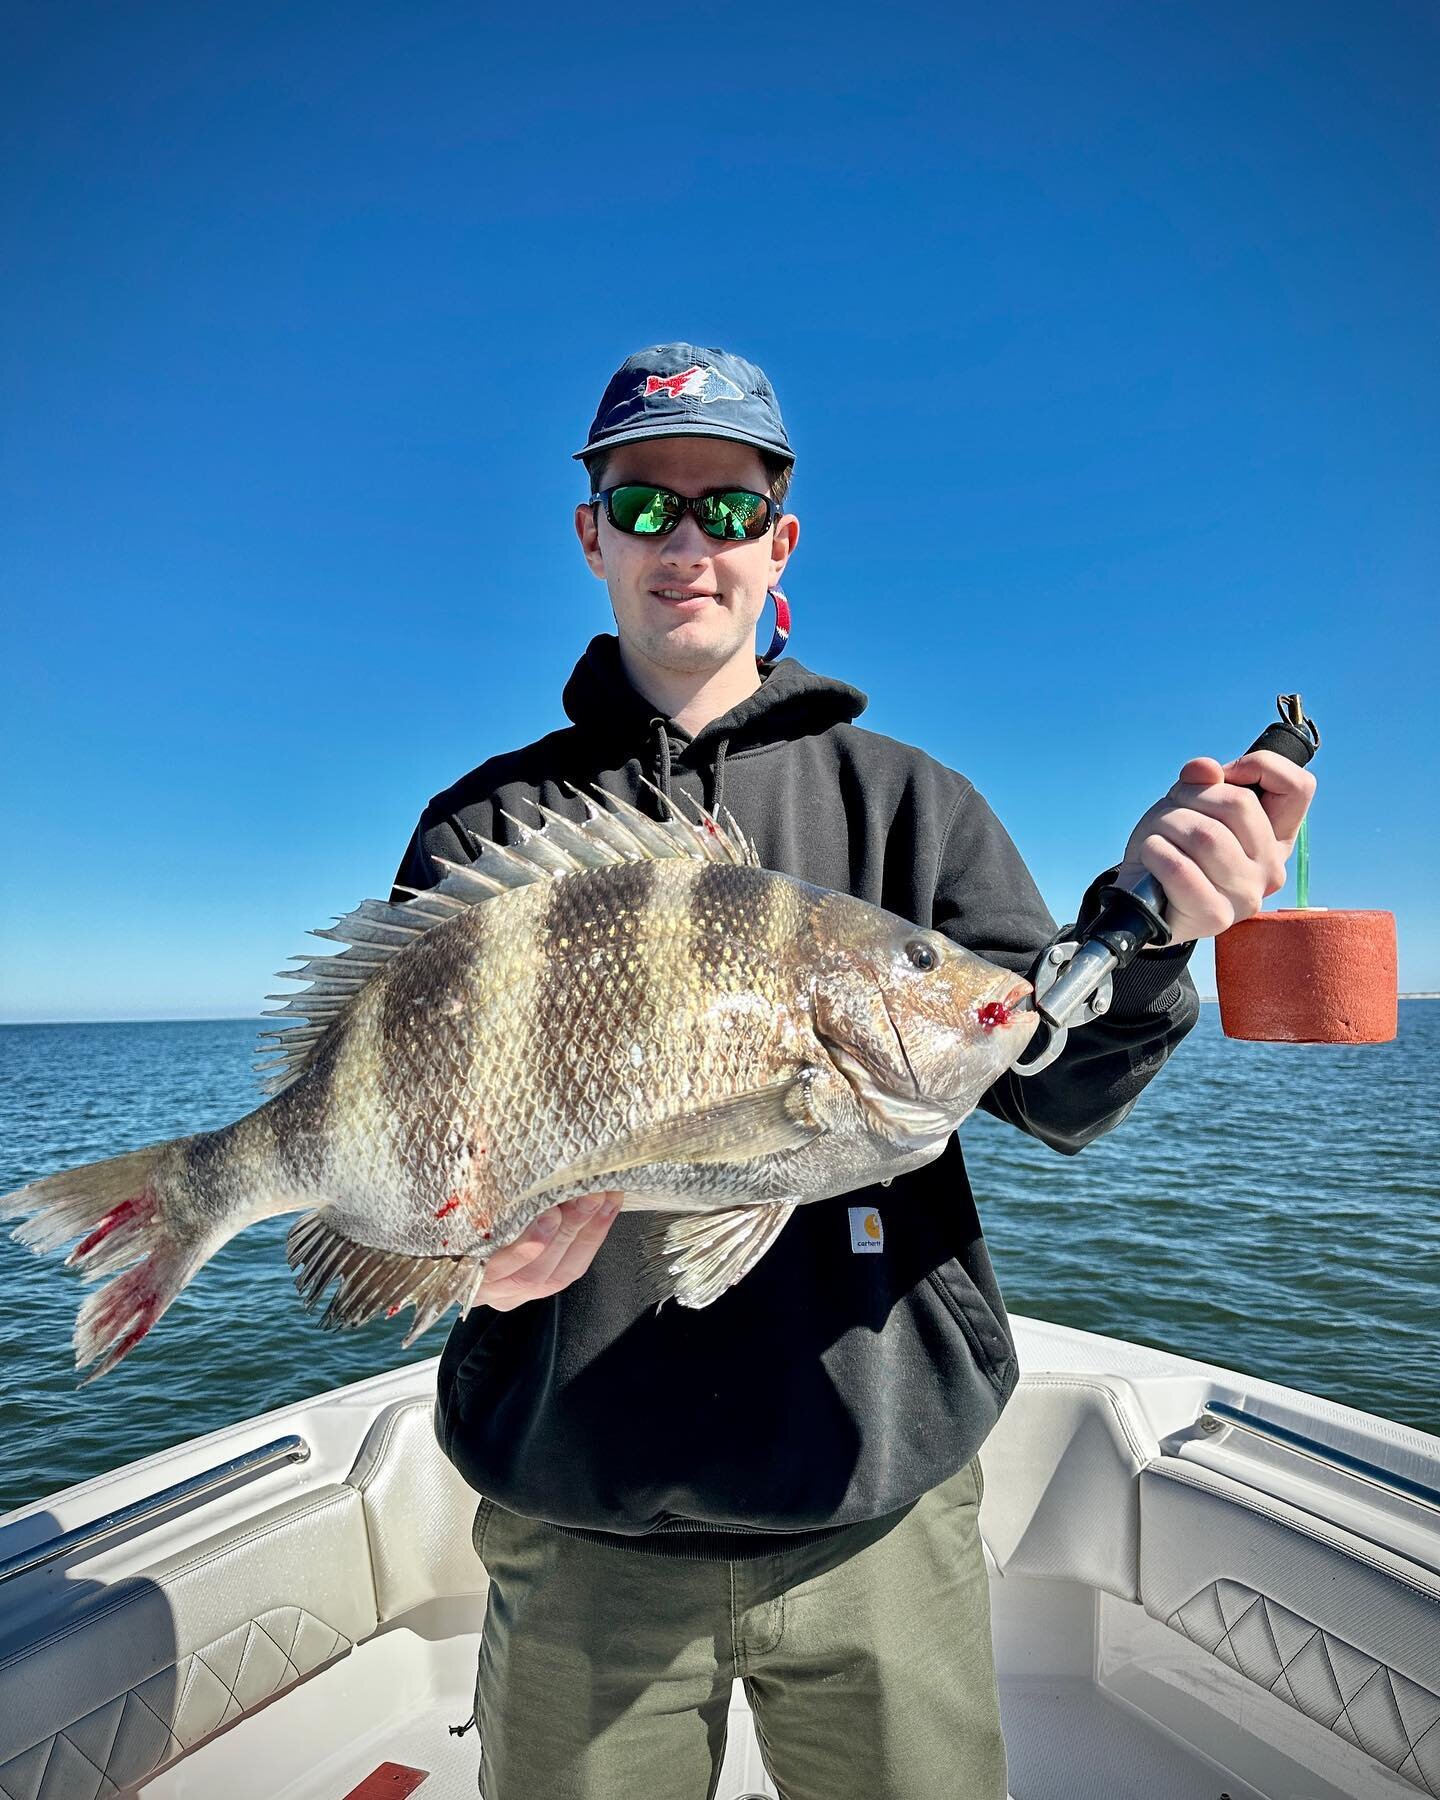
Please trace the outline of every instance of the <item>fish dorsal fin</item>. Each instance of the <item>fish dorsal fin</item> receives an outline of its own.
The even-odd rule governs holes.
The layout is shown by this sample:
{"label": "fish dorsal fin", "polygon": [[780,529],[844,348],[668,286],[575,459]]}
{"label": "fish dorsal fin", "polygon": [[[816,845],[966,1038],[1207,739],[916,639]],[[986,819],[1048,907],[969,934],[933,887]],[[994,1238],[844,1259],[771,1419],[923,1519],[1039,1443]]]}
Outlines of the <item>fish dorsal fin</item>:
{"label": "fish dorsal fin", "polygon": [[282,978],[309,983],[302,993],[266,996],[286,1003],[266,1013],[287,1022],[262,1033],[255,1066],[262,1090],[272,1096],[284,1090],[311,1065],[328,1033],[359,992],[396,956],[454,917],[507,891],[555,878],[640,861],[681,859],[759,867],[758,856],[727,809],[719,819],[687,799],[685,808],[653,788],[665,805],[665,817],[652,820],[630,803],[597,789],[569,788],[586,808],[586,818],[577,824],[538,804],[539,829],[501,813],[515,829],[516,841],[508,846],[474,835],[480,854],[467,866],[437,858],[441,881],[401,902],[364,901],[351,913],[311,934],[349,946],[336,954],[296,959],[301,966],[278,972]]}

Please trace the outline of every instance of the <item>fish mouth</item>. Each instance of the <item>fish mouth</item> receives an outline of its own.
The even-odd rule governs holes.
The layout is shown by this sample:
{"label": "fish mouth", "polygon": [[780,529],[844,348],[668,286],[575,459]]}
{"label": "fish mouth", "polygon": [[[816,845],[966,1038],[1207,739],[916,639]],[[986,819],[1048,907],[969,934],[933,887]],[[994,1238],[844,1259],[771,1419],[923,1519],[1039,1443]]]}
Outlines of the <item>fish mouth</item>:
{"label": "fish mouth", "polygon": [[1018,1023],[1032,1028],[1039,1020],[1035,1009],[1033,984],[1022,978],[1008,977],[995,987],[975,1009],[977,1021],[986,1033]]}

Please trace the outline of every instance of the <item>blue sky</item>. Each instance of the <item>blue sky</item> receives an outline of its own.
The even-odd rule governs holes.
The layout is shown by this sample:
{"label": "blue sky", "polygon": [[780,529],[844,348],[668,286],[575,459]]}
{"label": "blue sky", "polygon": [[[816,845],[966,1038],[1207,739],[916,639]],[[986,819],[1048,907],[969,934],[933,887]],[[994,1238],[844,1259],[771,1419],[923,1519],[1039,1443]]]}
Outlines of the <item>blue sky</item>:
{"label": "blue sky", "polygon": [[8,273],[0,292],[5,630],[1,1019],[252,1014],[308,928],[385,887],[424,799],[482,758],[558,724],[562,679],[608,611],[571,537],[577,447],[610,370],[640,344],[675,338],[727,345],[764,364],[800,454],[793,496],[804,536],[789,575],[799,657],[870,692],[869,723],[963,768],[993,801],[1062,916],[1188,754],[1233,755],[1270,719],[1276,690],[1300,689],[1325,733],[1312,833],[1314,902],[1395,911],[1404,987],[1440,989],[1434,710],[1440,525],[1439,11],[1415,4],[858,6],[653,13],[650,9],[60,4],[10,15],[0,120]]}

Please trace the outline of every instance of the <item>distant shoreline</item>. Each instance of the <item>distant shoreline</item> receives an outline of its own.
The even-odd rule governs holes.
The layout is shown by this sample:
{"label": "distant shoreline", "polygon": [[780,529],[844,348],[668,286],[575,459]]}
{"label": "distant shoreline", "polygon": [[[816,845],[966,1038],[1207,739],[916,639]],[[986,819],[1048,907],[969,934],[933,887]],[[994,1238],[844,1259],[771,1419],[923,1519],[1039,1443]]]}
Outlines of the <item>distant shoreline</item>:
{"label": "distant shoreline", "polygon": [[[165,1024],[249,1022],[258,1025],[266,1024],[269,1015],[224,1014],[218,1015],[149,1018],[0,1020],[0,1029],[42,1026],[60,1026],[131,1024]],[[1399,992],[1398,1000],[1440,1001],[1440,991]],[[1203,993],[1199,998],[1204,1005],[1218,1004],[1218,996]]]}

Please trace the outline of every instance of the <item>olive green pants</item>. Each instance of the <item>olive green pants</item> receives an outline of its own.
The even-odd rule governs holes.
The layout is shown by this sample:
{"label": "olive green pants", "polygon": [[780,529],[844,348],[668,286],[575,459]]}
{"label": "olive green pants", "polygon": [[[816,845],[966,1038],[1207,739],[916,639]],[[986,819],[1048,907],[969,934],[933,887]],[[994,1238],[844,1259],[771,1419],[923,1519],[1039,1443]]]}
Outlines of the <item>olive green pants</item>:
{"label": "olive green pants", "polygon": [[766,1764],[782,1800],[1006,1800],[1006,1770],[990,1631],[988,1585],[977,1521],[981,1484],[978,1459],[920,1501],[897,1525],[858,1525],[815,1545],[749,1561],[693,1562],[590,1543],[481,1501],[474,1540],[491,1580],[477,1680],[481,1800],[710,1800],[719,1776],[733,1678],[743,1680]]}

